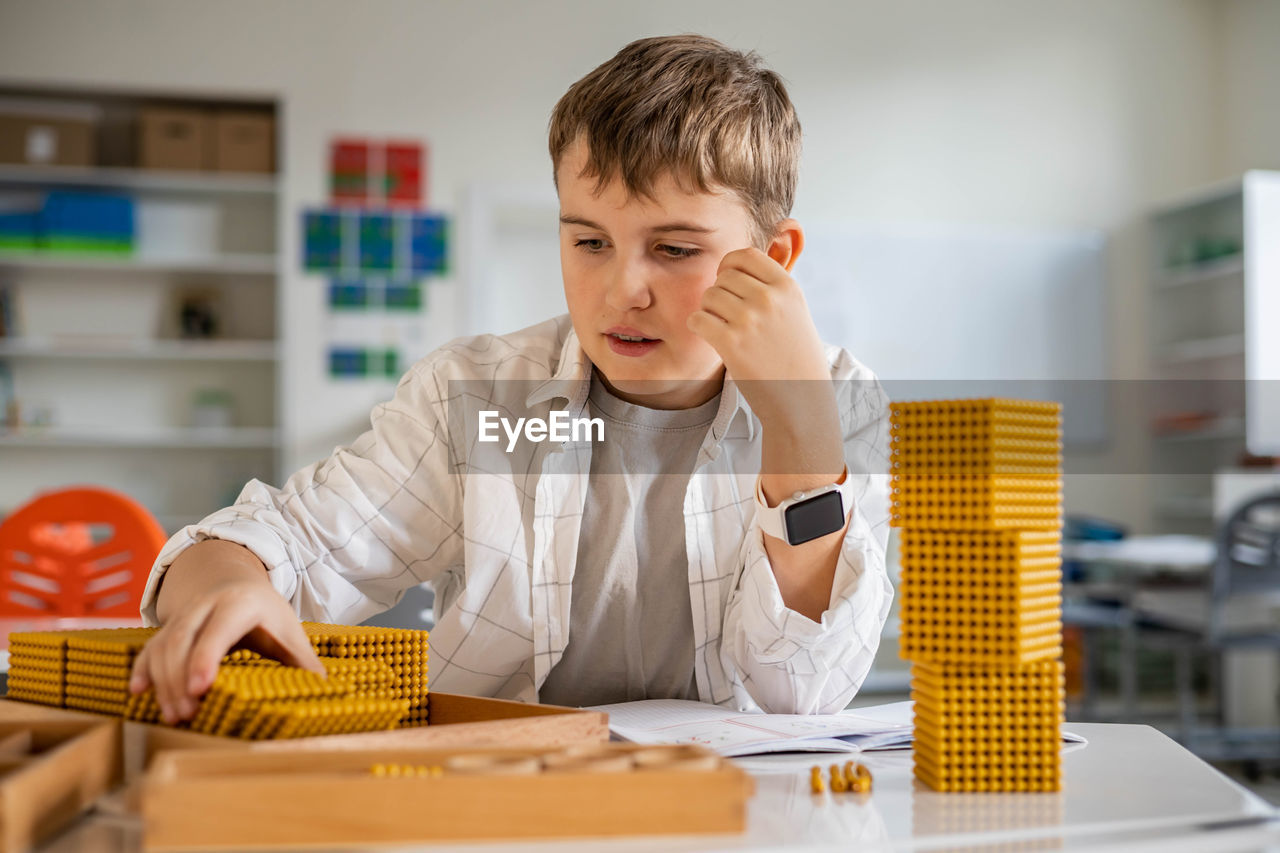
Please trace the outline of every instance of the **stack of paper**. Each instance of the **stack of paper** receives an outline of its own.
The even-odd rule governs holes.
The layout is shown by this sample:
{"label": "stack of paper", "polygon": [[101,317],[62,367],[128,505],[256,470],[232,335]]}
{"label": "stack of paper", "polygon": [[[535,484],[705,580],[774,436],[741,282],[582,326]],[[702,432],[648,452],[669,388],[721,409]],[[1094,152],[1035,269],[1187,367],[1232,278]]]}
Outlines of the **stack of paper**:
{"label": "stack of paper", "polygon": [[[608,712],[611,732],[616,739],[642,743],[697,743],[730,757],[780,752],[850,752],[911,748],[913,702],[905,701],[829,715],[750,714],[695,701],[681,700],[646,700],[642,701],[596,706],[592,710]],[[1084,738],[1063,732],[1064,741],[1083,743]]]}

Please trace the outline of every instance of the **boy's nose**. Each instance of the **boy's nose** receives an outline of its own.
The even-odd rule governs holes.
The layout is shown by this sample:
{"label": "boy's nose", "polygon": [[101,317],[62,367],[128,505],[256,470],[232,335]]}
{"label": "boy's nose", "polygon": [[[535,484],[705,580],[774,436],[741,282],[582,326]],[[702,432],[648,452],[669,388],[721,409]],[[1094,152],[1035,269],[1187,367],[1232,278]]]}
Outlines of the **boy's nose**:
{"label": "boy's nose", "polygon": [[622,311],[647,308],[652,300],[650,289],[641,271],[622,264],[614,273],[609,283],[606,298],[607,305],[615,310]]}

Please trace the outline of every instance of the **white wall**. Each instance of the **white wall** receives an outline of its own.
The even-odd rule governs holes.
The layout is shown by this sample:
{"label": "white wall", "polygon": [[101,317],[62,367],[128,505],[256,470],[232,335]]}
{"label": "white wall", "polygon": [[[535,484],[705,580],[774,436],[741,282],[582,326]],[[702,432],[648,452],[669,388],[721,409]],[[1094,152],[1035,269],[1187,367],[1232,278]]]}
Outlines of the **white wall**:
{"label": "white wall", "polygon": [[[702,32],[759,52],[786,78],[806,131],[806,146],[796,214],[816,218],[934,220],[1107,229],[1111,239],[1108,341],[1114,376],[1138,377],[1146,371],[1143,211],[1151,201],[1217,177],[1231,163],[1247,161],[1255,125],[1280,119],[1255,117],[1221,93],[1224,79],[1255,96],[1247,68],[1222,63],[1224,35],[1263,54],[1276,43],[1255,24],[1274,24],[1276,4],[1195,0],[1093,0],[1037,2],[1026,0],[795,2],[656,0],[628,5],[581,2],[407,2],[126,0],[46,3],[0,0],[0,80],[203,91],[273,93],[285,100],[283,251],[286,256],[286,465],[300,465],[359,432],[370,405],[390,388],[331,383],[324,374],[322,282],[298,272],[298,210],[324,201],[327,139],[337,133],[424,136],[430,143],[433,206],[451,212],[468,183],[549,181],[544,133],[551,106],[569,84],[635,37],[685,31]],[[1142,477],[1079,478],[1068,485],[1069,507],[1147,523]],[[453,284],[432,288],[430,337],[440,343],[454,333]],[[1146,453],[1138,424],[1121,424],[1108,456]],[[1215,131],[1223,111],[1236,116],[1238,131],[1225,140]]]}
{"label": "white wall", "polygon": [[1223,105],[1222,171],[1226,176],[1251,168],[1280,169],[1280,3],[1273,0],[1232,0],[1222,6],[1223,28],[1224,85],[1219,95]]}

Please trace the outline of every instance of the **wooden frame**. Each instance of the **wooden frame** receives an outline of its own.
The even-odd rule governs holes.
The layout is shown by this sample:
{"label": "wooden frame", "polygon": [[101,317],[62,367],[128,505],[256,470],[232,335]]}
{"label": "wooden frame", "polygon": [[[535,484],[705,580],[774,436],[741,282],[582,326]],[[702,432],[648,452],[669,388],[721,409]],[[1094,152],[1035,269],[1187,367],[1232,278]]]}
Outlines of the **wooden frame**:
{"label": "wooden frame", "polygon": [[39,716],[25,718],[13,714],[0,722],[0,745],[7,747],[0,759],[0,843],[1,853],[22,853],[56,833],[120,781],[122,775],[120,727],[117,720],[54,720]]}
{"label": "wooden frame", "polygon": [[[124,721],[124,769],[127,780],[137,778],[158,752],[175,749],[210,749],[258,752],[438,748],[459,746],[552,747],[608,741],[608,715],[602,712],[443,693],[431,692],[429,700],[428,726],[383,731],[283,740],[250,741],[202,734],[166,726]],[[0,722],[15,716],[35,719],[101,721],[117,718],[17,701],[0,700]]]}
{"label": "wooden frame", "polygon": [[[171,751],[156,757],[143,786],[144,848],[149,851],[341,847],[464,839],[534,838],[742,832],[754,783],[746,772],[705,748],[688,746],[649,746],[611,743],[591,746],[587,764],[644,753],[669,752],[681,762],[658,760],[650,768],[603,771],[582,765],[516,773],[456,770],[455,759],[482,764],[492,759],[577,758],[575,751],[496,749],[403,750],[393,749],[328,752],[213,752]],[[444,767],[443,775],[380,777],[370,771],[377,763]]]}

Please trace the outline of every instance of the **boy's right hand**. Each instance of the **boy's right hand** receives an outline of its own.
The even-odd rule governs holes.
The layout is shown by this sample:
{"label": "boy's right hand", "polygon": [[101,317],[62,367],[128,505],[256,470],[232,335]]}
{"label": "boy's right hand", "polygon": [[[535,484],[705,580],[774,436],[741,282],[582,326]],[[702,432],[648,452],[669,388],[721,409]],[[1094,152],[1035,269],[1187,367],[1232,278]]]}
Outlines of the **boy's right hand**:
{"label": "boy's right hand", "polygon": [[[222,657],[236,646],[247,647],[277,660],[324,675],[325,671],[290,604],[267,583],[264,571],[260,577],[247,578],[233,573],[214,581],[206,574],[199,583],[199,595],[185,597],[135,659],[130,681],[131,693],[140,693],[153,685],[166,724],[193,717],[198,707],[198,700],[214,681]],[[166,577],[164,585],[179,579]]]}

